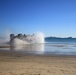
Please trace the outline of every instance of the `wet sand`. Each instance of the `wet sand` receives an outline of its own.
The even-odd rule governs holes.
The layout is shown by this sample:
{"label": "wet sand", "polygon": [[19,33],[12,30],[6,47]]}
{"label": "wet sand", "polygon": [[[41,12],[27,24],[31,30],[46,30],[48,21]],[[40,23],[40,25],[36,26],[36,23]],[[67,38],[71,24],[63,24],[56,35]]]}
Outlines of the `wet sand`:
{"label": "wet sand", "polygon": [[52,56],[46,55],[36,55],[32,54],[32,55],[27,54],[23,55],[19,53],[13,52],[4,51],[0,51],[0,75],[76,75],[76,56],[64,56],[50,55]]}

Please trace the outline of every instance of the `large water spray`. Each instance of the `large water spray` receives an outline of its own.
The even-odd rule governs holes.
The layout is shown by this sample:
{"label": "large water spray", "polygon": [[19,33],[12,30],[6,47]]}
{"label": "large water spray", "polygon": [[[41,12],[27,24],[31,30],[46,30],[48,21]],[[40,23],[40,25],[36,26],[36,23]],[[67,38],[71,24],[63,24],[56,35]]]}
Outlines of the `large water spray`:
{"label": "large water spray", "polygon": [[[40,32],[38,32],[32,35],[25,35],[13,36],[10,38],[11,40],[10,41],[11,45],[16,46],[20,45],[33,44],[39,44],[44,43],[44,34]],[[13,40],[12,38],[13,37]]]}

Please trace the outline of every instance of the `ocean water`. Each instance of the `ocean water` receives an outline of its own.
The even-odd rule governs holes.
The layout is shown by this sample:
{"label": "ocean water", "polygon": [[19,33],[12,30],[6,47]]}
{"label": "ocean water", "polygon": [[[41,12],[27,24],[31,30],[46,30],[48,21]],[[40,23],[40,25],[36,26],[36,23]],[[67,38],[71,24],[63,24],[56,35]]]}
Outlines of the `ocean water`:
{"label": "ocean water", "polygon": [[[10,51],[13,51],[25,54],[27,53],[30,54],[36,54],[43,55],[41,54],[48,55],[76,55],[76,38],[46,38],[45,41],[45,43],[39,44],[31,44],[21,45],[11,48],[13,47],[5,48],[0,48],[1,52],[2,50],[6,51],[4,50],[8,51],[6,50]],[[6,46],[10,44],[5,43],[7,44],[3,44],[4,45]],[[1,45],[2,45],[2,44],[1,44]]]}
{"label": "ocean water", "polygon": [[76,55],[76,38],[47,38],[45,39],[46,43],[45,48],[45,52],[46,54],[50,54],[63,55]]}

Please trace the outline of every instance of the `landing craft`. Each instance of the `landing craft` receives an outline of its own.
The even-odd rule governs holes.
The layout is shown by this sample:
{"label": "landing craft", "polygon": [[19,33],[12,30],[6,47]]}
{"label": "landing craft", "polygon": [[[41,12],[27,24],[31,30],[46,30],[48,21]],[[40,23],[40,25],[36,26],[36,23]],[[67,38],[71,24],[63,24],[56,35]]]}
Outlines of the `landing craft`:
{"label": "landing craft", "polygon": [[19,34],[15,36],[14,34],[10,34],[10,43],[13,45],[18,45],[29,44],[33,44],[44,43],[44,35],[41,33],[38,33],[30,35],[23,34],[25,35]]}

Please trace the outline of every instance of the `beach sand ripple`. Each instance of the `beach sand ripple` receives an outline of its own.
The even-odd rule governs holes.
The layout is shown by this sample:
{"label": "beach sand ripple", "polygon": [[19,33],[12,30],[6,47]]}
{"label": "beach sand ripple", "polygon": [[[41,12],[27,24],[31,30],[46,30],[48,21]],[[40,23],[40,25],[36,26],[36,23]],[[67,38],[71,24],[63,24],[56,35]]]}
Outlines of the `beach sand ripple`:
{"label": "beach sand ripple", "polygon": [[40,56],[36,55],[25,55],[21,56],[23,55],[18,55],[12,56],[11,54],[7,55],[8,54],[4,52],[0,52],[0,75],[76,75],[76,56],[43,56],[45,55]]}

